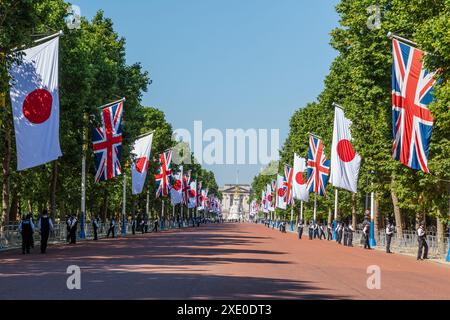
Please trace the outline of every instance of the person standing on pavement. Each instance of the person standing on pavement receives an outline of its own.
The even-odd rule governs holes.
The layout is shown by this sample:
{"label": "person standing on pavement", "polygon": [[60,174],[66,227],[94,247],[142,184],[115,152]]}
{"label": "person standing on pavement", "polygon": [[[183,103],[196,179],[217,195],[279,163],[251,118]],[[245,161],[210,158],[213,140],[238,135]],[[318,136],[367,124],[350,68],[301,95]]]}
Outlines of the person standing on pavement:
{"label": "person standing on pavement", "polygon": [[347,224],[343,223],[342,225],[343,233],[343,245],[346,246],[347,246],[348,242],[348,230],[349,232]]}
{"label": "person standing on pavement", "polygon": [[338,224],[337,233],[338,237],[337,235],[337,240],[338,244],[342,244],[344,228],[344,222],[343,224],[342,222]]}
{"label": "person standing on pavement", "polygon": [[116,225],[114,215],[111,219],[110,224],[110,226],[108,230],[107,237],[108,239],[111,233],[112,234],[112,238],[115,238],[115,227]]}
{"label": "person standing on pavement", "polygon": [[327,241],[331,241],[332,239],[332,233],[333,233],[331,224],[328,224],[327,229]]}
{"label": "person standing on pavement", "polygon": [[429,248],[426,239],[426,231],[425,229],[424,224],[420,224],[420,225],[417,231],[419,247],[418,250],[418,255],[417,260],[423,260],[428,259],[428,252]]}
{"label": "person standing on pavement", "polygon": [[32,242],[32,239],[34,231],[34,224],[32,220],[31,214],[27,214],[29,215],[23,216],[22,220],[19,225],[19,231],[22,237],[22,254],[30,254],[30,250]]}
{"label": "person standing on pavement", "polygon": [[313,240],[314,234],[314,226],[312,221],[310,221],[309,224],[309,239],[312,240]]}
{"label": "person standing on pavement", "polygon": [[350,224],[349,222],[348,227],[348,233],[347,246],[349,247],[353,247],[353,236],[355,231],[351,222]]}
{"label": "person standing on pavement", "polygon": [[54,227],[51,219],[48,215],[48,210],[44,209],[38,223],[38,229],[41,236],[41,244],[40,248],[41,250],[41,254],[45,254],[47,249],[48,241],[50,234],[50,232],[53,232]]}
{"label": "person standing on pavement", "polygon": [[303,226],[303,221],[301,220],[299,220],[298,224],[297,228],[298,226],[298,232],[299,238],[300,240],[302,239],[304,224]]}
{"label": "person standing on pavement", "polygon": [[156,232],[157,234],[158,230],[158,226],[159,224],[158,219],[156,216],[154,223],[154,227],[152,231],[152,232]]}
{"label": "person standing on pavement", "polygon": [[367,220],[363,227],[364,246],[364,249],[368,249],[369,250],[371,249],[370,244],[370,223],[368,223]]}
{"label": "person standing on pavement", "polygon": [[390,249],[391,248],[391,244],[392,238],[394,234],[394,225],[389,221],[388,225],[386,227],[386,253],[390,254],[392,253]]}
{"label": "person standing on pavement", "polygon": [[76,244],[77,232],[78,221],[75,215],[74,214],[71,216],[70,223],[70,244]]}
{"label": "person standing on pavement", "polygon": [[97,241],[98,239],[98,230],[100,225],[100,221],[99,216],[96,216],[93,221],[92,223],[93,227],[94,235],[94,239],[92,240]]}

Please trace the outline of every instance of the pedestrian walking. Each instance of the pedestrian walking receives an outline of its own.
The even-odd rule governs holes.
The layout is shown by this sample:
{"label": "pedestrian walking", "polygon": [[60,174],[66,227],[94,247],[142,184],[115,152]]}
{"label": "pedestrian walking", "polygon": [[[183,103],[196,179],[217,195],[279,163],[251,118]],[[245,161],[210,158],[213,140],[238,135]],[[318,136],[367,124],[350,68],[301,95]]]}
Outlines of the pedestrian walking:
{"label": "pedestrian walking", "polygon": [[131,224],[132,231],[132,235],[135,235],[136,233],[137,222],[135,218],[132,218],[132,226]]}
{"label": "pedestrian walking", "polygon": [[351,223],[349,223],[348,226],[348,231],[347,246],[349,247],[353,247],[353,238],[355,230],[354,229]]}
{"label": "pedestrian walking", "polygon": [[338,225],[337,232],[337,240],[338,244],[342,244],[344,228],[344,224],[343,223],[339,223]]}
{"label": "pedestrian walking", "polygon": [[110,234],[112,234],[112,238],[115,238],[115,228],[116,224],[115,219],[113,216],[111,219],[109,228],[107,234],[107,238],[109,238]]}
{"label": "pedestrian walking", "polygon": [[364,249],[368,249],[369,250],[371,249],[370,244],[370,240],[369,242],[370,236],[370,223],[368,223],[367,220],[363,227],[364,246]]}
{"label": "pedestrian walking", "polygon": [[391,244],[392,238],[394,234],[394,226],[390,221],[386,227],[386,231],[385,229],[386,235],[386,253],[390,254],[392,253],[390,249],[391,248]]}
{"label": "pedestrian walking", "polygon": [[21,234],[22,238],[22,254],[30,254],[30,249],[32,244],[32,240],[35,226],[34,225],[31,214],[27,214],[29,215],[23,216],[22,220],[19,225],[19,233]]}
{"label": "pedestrian walking", "polygon": [[314,226],[312,222],[310,222],[309,225],[309,239],[312,240],[313,240],[314,234]]}
{"label": "pedestrian walking", "polygon": [[298,231],[299,238],[300,240],[302,239],[304,224],[303,226],[303,222],[301,219],[298,223],[297,229]]}
{"label": "pedestrian walking", "polygon": [[348,232],[349,232],[347,224],[343,223],[341,229],[342,227],[343,237],[343,245],[346,246],[347,246],[348,242]]}
{"label": "pedestrian walking", "polygon": [[54,227],[51,219],[48,215],[48,210],[44,209],[38,223],[38,228],[41,238],[41,243],[40,247],[41,251],[41,254],[45,254],[47,249],[48,241],[51,232],[53,232]]}
{"label": "pedestrian walking", "polygon": [[155,218],[154,224],[154,228],[153,228],[152,232],[156,232],[157,234],[158,230],[158,224],[159,226],[158,218]]}
{"label": "pedestrian walking", "polygon": [[333,229],[331,225],[332,224],[328,224],[327,229],[327,241],[331,241],[332,239]]}
{"label": "pedestrian walking", "polygon": [[78,221],[75,215],[72,215],[70,219],[70,225],[69,223],[70,230],[69,235],[70,233],[70,244],[76,244],[77,232]]}
{"label": "pedestrian walking", "polygon": [[99,216],[96,216],[93,221],[92,223],[93,227],[94,235],[94,239],[93,239],[94,241],[98,241],[98,230],[100,226],[100,220]]}
{"label": "pedestrian walking", "polygon": [[420,224],[420,225],[417,231],[419,248],[418,249],[418,255],[417,260],[423,260],[428,259],[428,252],[429,248],[426,239],[426,231],[424,225],[425,224]]}

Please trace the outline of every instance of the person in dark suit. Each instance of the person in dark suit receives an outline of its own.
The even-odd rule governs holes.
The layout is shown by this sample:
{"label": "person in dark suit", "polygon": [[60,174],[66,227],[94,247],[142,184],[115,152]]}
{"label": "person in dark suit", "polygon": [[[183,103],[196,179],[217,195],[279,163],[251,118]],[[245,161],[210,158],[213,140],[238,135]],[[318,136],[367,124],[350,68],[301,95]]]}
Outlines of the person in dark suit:
{"label": "person in dark suit", "polygon": [[50,235],[50,232],[53,232],[54,227],[51,219],[48,215],[48,210],[44,209],[38,223],[38,229],[41,236],[41,254],[45,254],[47,249],[48,240]]}
{"label": "person in dark suit", "polygon": [[22,220],[19,225],[19,231],[22,237],[22,254],[30,254],[30,249],[31,247],[34,230],[34,223],[33,223],[31,214],[27,214],[29,215],[23,216]]}

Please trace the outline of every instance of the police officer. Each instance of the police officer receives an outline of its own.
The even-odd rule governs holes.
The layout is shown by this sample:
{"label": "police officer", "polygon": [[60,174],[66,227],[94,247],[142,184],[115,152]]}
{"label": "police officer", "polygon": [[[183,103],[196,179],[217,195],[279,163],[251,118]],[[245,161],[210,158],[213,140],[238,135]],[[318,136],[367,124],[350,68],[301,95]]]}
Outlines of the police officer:
{"label": "police officer", "polygon": [[347,246],[348,242],[348,234],[349,232],[347,224],[343,223],[342,225],[343,235],[343,245],[346,246]]}
{"label": "police officer", "polygon": [[96,241],[98,240],[98,230],[100,226],[100,220],[99,216],[97,216],[93,219],[92,226],[93,224],[94,238],[93,240]]}
{"label": "police officer", "polygon": [[388,254],[392,253],[390,249],[391,245],[391,241],[394,234],[394,228],[393,224],[389,221],[388,225],[386,227],[386,231],[385,229],[386,235],[386,253],[388,253]]}
{"label": "police officer", "polygon": [[337,240],[338,244],[342,244],[344,228],[344,222],[343,224],[342,222],[338,224],[337,231]]}
{"label": "police officer", "polygon": [[332,233],[333,233],[331,224],[328,224],[327,227],[327,241],[331,241],[332,239]]}
{"label": "police officer", "polygon": [[353,247],[353,235],[355,231],[351,223],[349,223],[348,226],[348,231],[347,246],[349,247]]}
{"label": "police officer", "polygon": [[70,230],[71,216],[67,216],[66,219],[66,242],[69,243],[70,243]]}
{"label": "police officer", "polygon": [[72,215],[70,221],[70,244],[76,244],[76,240],[78,221],[75,215]]}
{"label": "police officer", "polygon": [[158,226],[159,224],[158,219],[156,216],[154,223],[154,227],[152,231],[152,232],[156,232],[157,234],[158,230]]}
{"label": "police officer", "polygon": [[131,225],[132,229],[132,235],[135,235],[136,234],[136,230],[137,222],[135,218],[133,216],[132,221],[132,227]]}
{"label": "police officer", "polygon": [[303,222],[302,220],[299,220],[298,224],[297,228],[298,226],[298,232],[299,238],[301,241],[303,232],[304,227]]}
{"label": "police officer", "polygon": [[31,247],[34,230],[34,224],[32,220],[31,214],[26,215],[28,216],[23,216],[21,223],[19,225],[19,232],[21,233],[22,239],[22,253],[25,254],[30,254],[30,249]]}
{"label": "police officer", "polygon": [[38,223],[38,229],[41,236],[41,254],[45,254],[46,252],[50,232],[53,232],[54,227],[51,219],[48,215],[48,210],[44,209]]}
{"label": "police officer", "polygon": [[364,245],[364,249],[368,249],[369,250],[371,249],[369,240],[370,238],[370,224],[367,220],[364,224],[363,229]]}
{"label": "police officer", "polygon": [[314,226],[312,220],[309,224],[309,239],[312,240],[313,240],[314,234]]}
{"label": "police officer", "polygon": [[108,230],[107,237],[108,239],[111,233],[112,234],[112,238],[115,238],[115,224],[116,226],[114,215],[111,219],[110,224],[110,226]]}
{"label": "police officer", "polygon": [[[425,224],[420,224],[420,225],[417,231],[419,246],[418,255],[417,260],[423,260],[428,259],[428,245],[426,239],[426,231],[424,225]],[[423,256],[422,254],[423,252]]]}

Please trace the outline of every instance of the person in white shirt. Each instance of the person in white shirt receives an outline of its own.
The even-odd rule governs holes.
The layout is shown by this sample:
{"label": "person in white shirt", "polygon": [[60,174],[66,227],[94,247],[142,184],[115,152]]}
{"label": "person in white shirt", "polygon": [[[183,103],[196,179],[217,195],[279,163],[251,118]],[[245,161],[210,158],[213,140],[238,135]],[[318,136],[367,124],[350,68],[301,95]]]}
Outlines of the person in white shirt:
{"label": "person in white shirt", "polygon": [[390,249],[391,248],[391,244],[392,238],[394,234],[394,227],[392,223],[390,221],[386,227],[386,253],[390,254],[392,253]]}
{"label": "person in white shirt", "polygon": [[348,228],[348,233],[347,246],[349,247],[353,247],[353,234],[355,231],[351,223],[349,223]]}
{"label": "person in white shirt", "polygon": [[[423,260],[428,259],[428,245],[426,239],[426,231],[424,225],[425,224],[420,224],[420,225],[417,231],[419,247],[417,260]],[[423,256],[422,254],[423,252]]]}
{"label": "person in white shirt", "polygon": [[298,223],[298,232],[299,238],[301,241],[303,232],[304,227],[303,222],[301,219]]}

